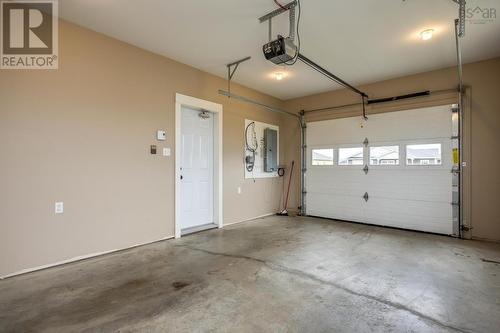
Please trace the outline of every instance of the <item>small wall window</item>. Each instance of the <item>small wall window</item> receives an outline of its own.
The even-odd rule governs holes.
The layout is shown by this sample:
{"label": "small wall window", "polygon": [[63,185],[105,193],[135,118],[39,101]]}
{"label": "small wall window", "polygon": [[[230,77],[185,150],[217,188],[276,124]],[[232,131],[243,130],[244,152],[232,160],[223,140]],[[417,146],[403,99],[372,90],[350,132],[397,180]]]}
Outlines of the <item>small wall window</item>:
{"label": "small wall window", "polygon": [[364,161],[363,151],[363,147],[356,147],[352,148],[339,148],[338,166],[339,165],[363,165]]}
{"label": "small wall window", "polygon": [[334,155],[334,150],[332,149],[312,149],[312,165],[316,166],[327,165],[333,165]]}
{"label": "small wall window", "polygon": [[441,144],[417,144],[415,145],[406,145],[406,157],[407,165],[442,165],[442,153]]}
{"label": "small wall window", "polygon": [[370,165],[399,165],[399,146],[379,146],[377,147],[370,147]]}

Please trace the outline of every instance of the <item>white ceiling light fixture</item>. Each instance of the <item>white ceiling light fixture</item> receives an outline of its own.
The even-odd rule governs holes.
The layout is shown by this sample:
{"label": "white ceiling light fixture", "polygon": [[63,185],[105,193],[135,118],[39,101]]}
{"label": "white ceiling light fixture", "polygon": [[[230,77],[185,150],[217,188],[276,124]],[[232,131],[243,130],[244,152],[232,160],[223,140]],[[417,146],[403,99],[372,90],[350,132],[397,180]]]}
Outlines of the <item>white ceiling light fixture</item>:
{"label": "white ceiling light fixture", "polygon": [[430,40],[433,36],[433,34],[435,30],[433,29],[427,29],[420,32],[420,36],[422,40],[427,41],[425,40]]}
{"label": "white ceiling light fixture", "polygon": [[276,72],[275,74],[274,72],[274,77],[277,81],[281,81],[285,76],[283,72]]}

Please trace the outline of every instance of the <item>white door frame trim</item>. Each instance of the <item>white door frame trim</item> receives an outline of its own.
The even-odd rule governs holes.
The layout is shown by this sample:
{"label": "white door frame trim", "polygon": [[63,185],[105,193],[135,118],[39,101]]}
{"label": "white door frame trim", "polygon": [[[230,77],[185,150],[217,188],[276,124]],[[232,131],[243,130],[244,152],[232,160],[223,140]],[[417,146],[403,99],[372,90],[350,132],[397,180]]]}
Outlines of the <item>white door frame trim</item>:
{"label": "white door frame trim", "polygon": [[180,168],[181,162],[181,114],[183,106],[195,109],[208,111],[214,114],[214,207],[214,222],[219,228],[223,228],[223,135],[223,106],[220,104],[176,93],[175,102],[175,224],[175,238],[181,238],[181,233],[180,220],[181,216],[180,212],[181,206],[181,172]]}

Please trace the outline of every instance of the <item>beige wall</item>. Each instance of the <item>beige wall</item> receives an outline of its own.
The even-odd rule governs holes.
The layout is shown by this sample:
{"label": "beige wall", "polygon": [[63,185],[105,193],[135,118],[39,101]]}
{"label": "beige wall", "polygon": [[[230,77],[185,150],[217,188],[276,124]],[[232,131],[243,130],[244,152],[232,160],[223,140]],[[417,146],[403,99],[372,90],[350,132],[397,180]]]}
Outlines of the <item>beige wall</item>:
{"label": "beige wall", "polygon": [[[500,164],[500,156],[497,152],[500,141],[500,58],[464,65],[464,84],[468,86],[468,94],[466,103],[465,146],[464,158],[468,163],[466,170],[466,190],[469,203],[466,207],[466,216],[473,228],[470,237],[500,241],[500,210],[497,206],[500,202],[500,174],[497,169]],[[449,68],[366,85],[361,87],[372,98],[380,98],[426,90],[439,91],[457,87],[457,75],[456,68]],[[318,108],[355,103],[359,101],[359,97],[346,89],[329,92],[286,101],[285,108],[296,112]],[[389,103],[368,109],[368,113],[392,111],[451,103],[457,98],[455,93],[446,91],[429,97],[416,99],[398,103]],[[306,116],[309,121],[359,115],[361,111],[360,107],[350,107],[324,113]],[[295,136],[295,144],[287,146],[285,154],[291,159],[299,157],[299,139]],[[299,189],[295,186],[292,199],[297,207],[299,200]],[[295,184],[299,181],[298,175]]]}
{"label": "beige wall", "polygon": [[[174,148],[174,128],[175,92],[224,104],[224,220],[226,224],[276,212],[282,187],[281,179],[243,180],[243,130],[245,117],[282,126],[283,116],[219,96],[218,89],[227,87],[225,80],[66,22],[60,22],[60,60],[59,71],[0,71],[0,251],[0,276],[26,269],[58,262],[80,256],[112,250],[174,236],[174,159],[149,154],[149,144]],[[233,91],[281,108],[281,101],[234,84]],[[155,141],[156,129],[166,129],[168,140],[164,143]],[[64,201],[65,211],[63,215],[54,215],[55,201]],[[237,186],[242,186],[242,195],[237,194]]]}

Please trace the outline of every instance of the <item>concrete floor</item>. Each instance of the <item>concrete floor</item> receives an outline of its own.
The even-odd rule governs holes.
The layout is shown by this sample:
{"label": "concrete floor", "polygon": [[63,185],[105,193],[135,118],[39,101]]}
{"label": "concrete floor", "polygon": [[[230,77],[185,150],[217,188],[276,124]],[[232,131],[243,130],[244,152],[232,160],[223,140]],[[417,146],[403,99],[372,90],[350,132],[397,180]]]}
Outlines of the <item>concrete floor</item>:
{"label": "concrete floor", "polygon": [[500,332],[500,264],[500,244],[459,240],[448,237],[310,218],[270,217],[227,227],[222,230],[213,230],[42,271],[0,281],[0,332],[109,332],[113,331],[130,332],[356,332]]}

